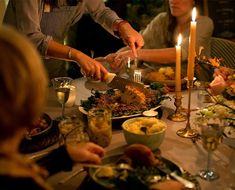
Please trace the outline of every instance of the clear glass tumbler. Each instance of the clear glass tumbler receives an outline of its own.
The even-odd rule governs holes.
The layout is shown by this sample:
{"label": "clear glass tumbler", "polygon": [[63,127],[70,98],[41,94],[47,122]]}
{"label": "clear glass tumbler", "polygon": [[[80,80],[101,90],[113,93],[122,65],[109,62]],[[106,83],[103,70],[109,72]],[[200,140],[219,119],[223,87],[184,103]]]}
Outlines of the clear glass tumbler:
{"label": "clear glass tumbler", "polygon": [[92,108],[92,109],[88,111],[88,133],[90,140],[91,141],[103,147],[107,147],[111,142],[112,136],[112,125],[111,114],[111,110],[106,109],[102,108]]}

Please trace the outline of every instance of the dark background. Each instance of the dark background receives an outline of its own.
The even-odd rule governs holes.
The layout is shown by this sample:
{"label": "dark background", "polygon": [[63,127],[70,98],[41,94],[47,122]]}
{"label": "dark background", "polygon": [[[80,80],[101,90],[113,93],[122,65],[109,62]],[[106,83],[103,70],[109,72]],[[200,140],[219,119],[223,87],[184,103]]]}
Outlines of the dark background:
{"label": "dark background", "polygon": [[[84,15],[82,19],[71,28],[68,34],[68,45],[69,45],[81,51],[90,56],[91,56],[91,50],[95,51],[94,52],[94,57],[105,56],[110,53],[112,53],[124,46],[121,40],[115,37],[110,34],[99,25],[92,20],[89,15]],[[112,9],[122,18],[129,21],[133,28],[139,31],[145,27],[157,14],[165,10],[164,3],[165,0],[108,0],[104,3]],[[200,7],[200,11],[202,15],[208,15],[214,22],[215,28],[213,36],[234,40],[235,38],[235,12],[234,14],[235,6],[235,0],[199,0]],[[70,77],[76,78],[80,76],[79,69],[76,64],[70,64],[69,73]],[[205,8],[205,1],[207,5]]]}

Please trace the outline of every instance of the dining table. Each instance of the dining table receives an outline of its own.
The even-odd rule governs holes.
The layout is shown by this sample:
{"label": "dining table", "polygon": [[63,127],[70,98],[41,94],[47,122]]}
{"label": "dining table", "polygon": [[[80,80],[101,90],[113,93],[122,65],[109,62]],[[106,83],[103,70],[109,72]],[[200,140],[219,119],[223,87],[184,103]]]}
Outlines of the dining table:
{"label": "dining table", "polygon": [[[235,148],[224,141],[218,147],[212,154],[212,166],[219,174],[220,178],[209,182],[196,176],[199,170],[206,168],[207,160],[207,152],[203,147],[200,139],[196,140],[196,141],[192,139],[179,137],[176,133],[179,129],[186,127],[186,121],[180,122],[176,122],[168,119],[168,116],[175,112],[174,97],[174,92],[170,92],[168,95],[172,98],[170,99],[164,100],[161,104],[162,115],[161,120],[165,121],[167,125],[164,139],[159,148],[163,157],[171,161],[182,168],[186,171],[195,176],[202,190],[231,190],[235,189]],[[51,176],[46,180],[57,190],[79,190],[89,174],[79,165],[74,165],[72,171],[60,172]],[[86,100],[91,94],[92,90],[99,90],[103,91],[107,88],[100,82],[91,81],[83,77],[74,80],[73,84],[76,88],[76,99],[74,105],[65,108],[65,115],[75,115],[85,121],[87,116],[78,110],[81,100]],[[106,149],[106,157],[114,155],[122,154],[124,149],[128,146],[124,137],[120,122],[113,121],[112,139],[111,143]],[[49,92],[47,104],[44,111],[54,119],[61,115],[61,106],[57,100],[53,88],[49,86]],[[194,123],[193,119],[199,107],[198,96],[198,88],[193,88],[191,95],[191,110],[190,123],[191,127],[199,130]],[[188,92],[187,89],[182,90],[182,107],[187,107],[188,103]],[[55,148],[57,144],[56,142],[55,144],[43,150],[28,154],[31,156],[38,153]]]}

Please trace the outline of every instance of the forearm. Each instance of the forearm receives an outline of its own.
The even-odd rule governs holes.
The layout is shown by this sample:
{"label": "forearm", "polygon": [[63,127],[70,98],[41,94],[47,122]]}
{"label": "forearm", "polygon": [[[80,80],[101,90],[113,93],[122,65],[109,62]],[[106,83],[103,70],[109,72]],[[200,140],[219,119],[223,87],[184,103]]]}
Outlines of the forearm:
{"label": "forearm", "polygon": [[104,77],[107,72],[107,71],[99,62],[95,60],[78,50],[62,44],[56,42],[52,40],[48,43],[48,47],[47,56],[52,58],[65,60],[75,62],[81,67],[81,73],[87,77],[91,77],[94,78],[98,80],[103,80]]}
{"label": "forearm", "polygon": [[73,162],[70,157],[67,151],[66,146],[62,146],[57,149],[53,150],[50,154],[45,157],[42,158],[37,161],[37,163],[41,166],[46,168],[50,174],[51,175],[60,171],[69,171],[72,169],[73,163]]}
{"label": "forearm", "polygon": [[148,62],[157,63],[165,64],[174,63],[175,61],[176,54],[175,52],[175,48],[165,48],[163,49],[142,49],[138,50],[138,59],[144,61]]}
{"label": "forearm", "polygon": [[69,61],[73,61],[79,63],[81,58],[84,54],[78,50],[75,49],[65,45],[59,43],[53,40],[51,40],[48,44],[47,56],[50,57],[54,58],[61,59]]}

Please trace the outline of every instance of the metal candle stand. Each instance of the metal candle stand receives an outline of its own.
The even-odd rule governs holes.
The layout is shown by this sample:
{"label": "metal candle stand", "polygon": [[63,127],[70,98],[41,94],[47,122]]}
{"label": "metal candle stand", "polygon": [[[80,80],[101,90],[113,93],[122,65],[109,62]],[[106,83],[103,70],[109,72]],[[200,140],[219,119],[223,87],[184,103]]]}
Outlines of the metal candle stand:
{"label": "metal candle stand", "polygon": [[174,114],[168,116],[168,119],[173,121],[180,122],[185,121],[186,119],[186,115],[183,115],[181,112],[181,108],[182,100],[181,102],[182,96],[174,96],[175,100],[174,104],[176,108],[175,113],[172,113]]}
{"label": "metal candle stand", "polygon": [[197,130],[191,128],[190,123],[190,115],[191,99],[191,91],[193,86],[194,80],[187,80],[188,96],[188,103],[187,120],[186,127],[177,131],[176,134],[181,137],[188,138],[194,138],[198,136],[199,135]]}

